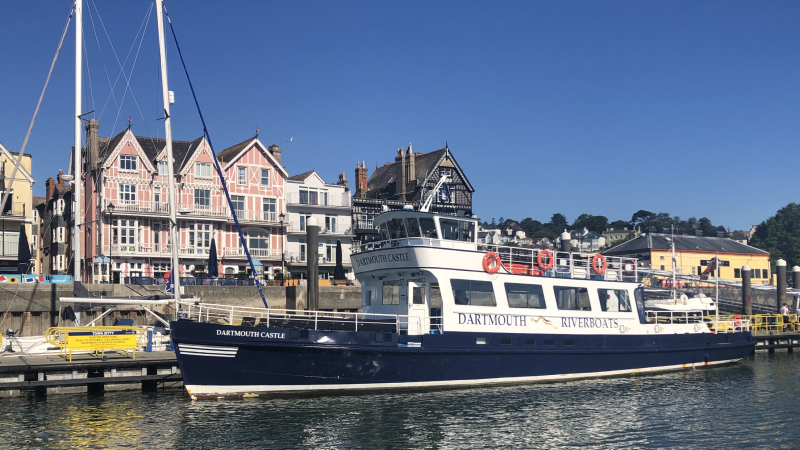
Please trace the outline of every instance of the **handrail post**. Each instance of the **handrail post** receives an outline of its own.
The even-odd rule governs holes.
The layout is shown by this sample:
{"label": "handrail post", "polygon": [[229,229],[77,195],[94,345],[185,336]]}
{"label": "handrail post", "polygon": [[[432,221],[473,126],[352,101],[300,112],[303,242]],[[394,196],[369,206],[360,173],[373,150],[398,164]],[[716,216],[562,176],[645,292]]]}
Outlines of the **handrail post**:
{"label": "handrail post", "polygon": [[355,330],[357,333],[358,329],[358,319],[359,313],[356,313],[355,316]]}
{"label": "handrail post", "polygon": [[233,325],[233,310],[232,306],[230,310],[229,323],[231,325]]}

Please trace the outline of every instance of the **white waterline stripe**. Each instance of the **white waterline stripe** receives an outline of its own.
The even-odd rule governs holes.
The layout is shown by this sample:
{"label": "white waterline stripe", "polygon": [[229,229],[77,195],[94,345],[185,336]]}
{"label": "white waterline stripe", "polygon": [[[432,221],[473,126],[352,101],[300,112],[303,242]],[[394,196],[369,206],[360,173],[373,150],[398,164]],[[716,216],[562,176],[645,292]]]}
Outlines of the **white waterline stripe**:
{"label": "white waterline stripe", "polygon": [[252,385],[230,386],[208,385],[186,385],[187,392],[193,396],[197,394],[210,396],[236,394],[290,392],[328,391],[365,390],[396,388],[417,388],[447,386],[470,386],[547,381],[553,381],[613,376],[643,373],[649,373],[715,365],[735,362],[742,358],[710,362],[689,363],[680,365],[660,366],[637,369],[630,369],[611,371],[524,377],[510,377],[472,380],[448,380],[424,382],[394,383],[343,384],[327,385]]}
{"label": "white waterline stripe", "polygon": [[188,344],[178,343],[178,347],[182,349],[184,348],[188,349],[219,350],[229,350],[234,351],[238,350],[238,347],[214,346],[206,345]]}
{"label": "white waterline stripe", "polygon": [[237,355],[233,354],[223,354],[203,353],[199,353],[185,351],[181,353],[184,355],[198,356],[219,357],[233,358]]}

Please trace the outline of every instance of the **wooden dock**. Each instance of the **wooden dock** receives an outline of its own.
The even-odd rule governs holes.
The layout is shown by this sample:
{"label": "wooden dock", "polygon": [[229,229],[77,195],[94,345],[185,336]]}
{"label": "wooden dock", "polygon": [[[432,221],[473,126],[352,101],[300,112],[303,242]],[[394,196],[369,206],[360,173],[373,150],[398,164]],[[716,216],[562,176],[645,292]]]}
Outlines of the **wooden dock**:
{"label": "wooden dock", "polygon": [[786,349],[788,353],[793,353],[794,348],[800,348],[800,332],[795,331],[785,332],[779,332],[774,331],[770,332],[761,332],[757,334],[753,334],[752,339],[757,342],[755,349],[757,351],[762,350],[766,350],[770,353],[774,353],[776,349]]}
{"label": "wooden dock", "polygon": [[82,392],[99,393],[106,391],[139,389],[146,390],[182,386],[182,379],[174,352],[160,351],[151,353],[137,352],[135,359],[115,353],[106,353],[106,358],[97,358],[87,353],[73,355],[72,363],[57,354],[3,356],[0,360],[0,397],[17,396],[23,391],[34,391],[38,394],[78,393]]}

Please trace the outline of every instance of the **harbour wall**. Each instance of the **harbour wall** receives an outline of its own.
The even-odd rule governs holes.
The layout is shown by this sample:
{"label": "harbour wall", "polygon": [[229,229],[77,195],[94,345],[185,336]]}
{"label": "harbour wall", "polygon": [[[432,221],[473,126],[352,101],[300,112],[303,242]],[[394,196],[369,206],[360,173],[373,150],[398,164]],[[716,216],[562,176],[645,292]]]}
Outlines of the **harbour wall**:
{"label": "harbour wall", "polygon": [[[47,328],[58,325],[58,318],[61,310],[60,297],[73,297],[73,284],[0,284],[0,330],[11,328],[17,331],[19,336],[31,336],[42,335]],[[182,298],[196,297],[200,302],[247,307],[264,308],[256,286],[184,286]],[[361,301],[361,288],[346,286],[320,286],[320,310],[358,311]],[[305,310],[307,305],[306,286],[266,287],[262,289],[269,308]],[[162,286],[146,286],[122,284],[85,285],[93,297],[138,297],[143,295],[169,298]],[[103,319],[103,325],[112,325],[115,318],[132,318],[139,324],[150,323],[144,311],[133,305],[118,308]],[[86,324],[105,310],[99,305],[92,313],[82,313],[81,323]],[[171,314],[171,308],[158,307],[157,312]]]}

